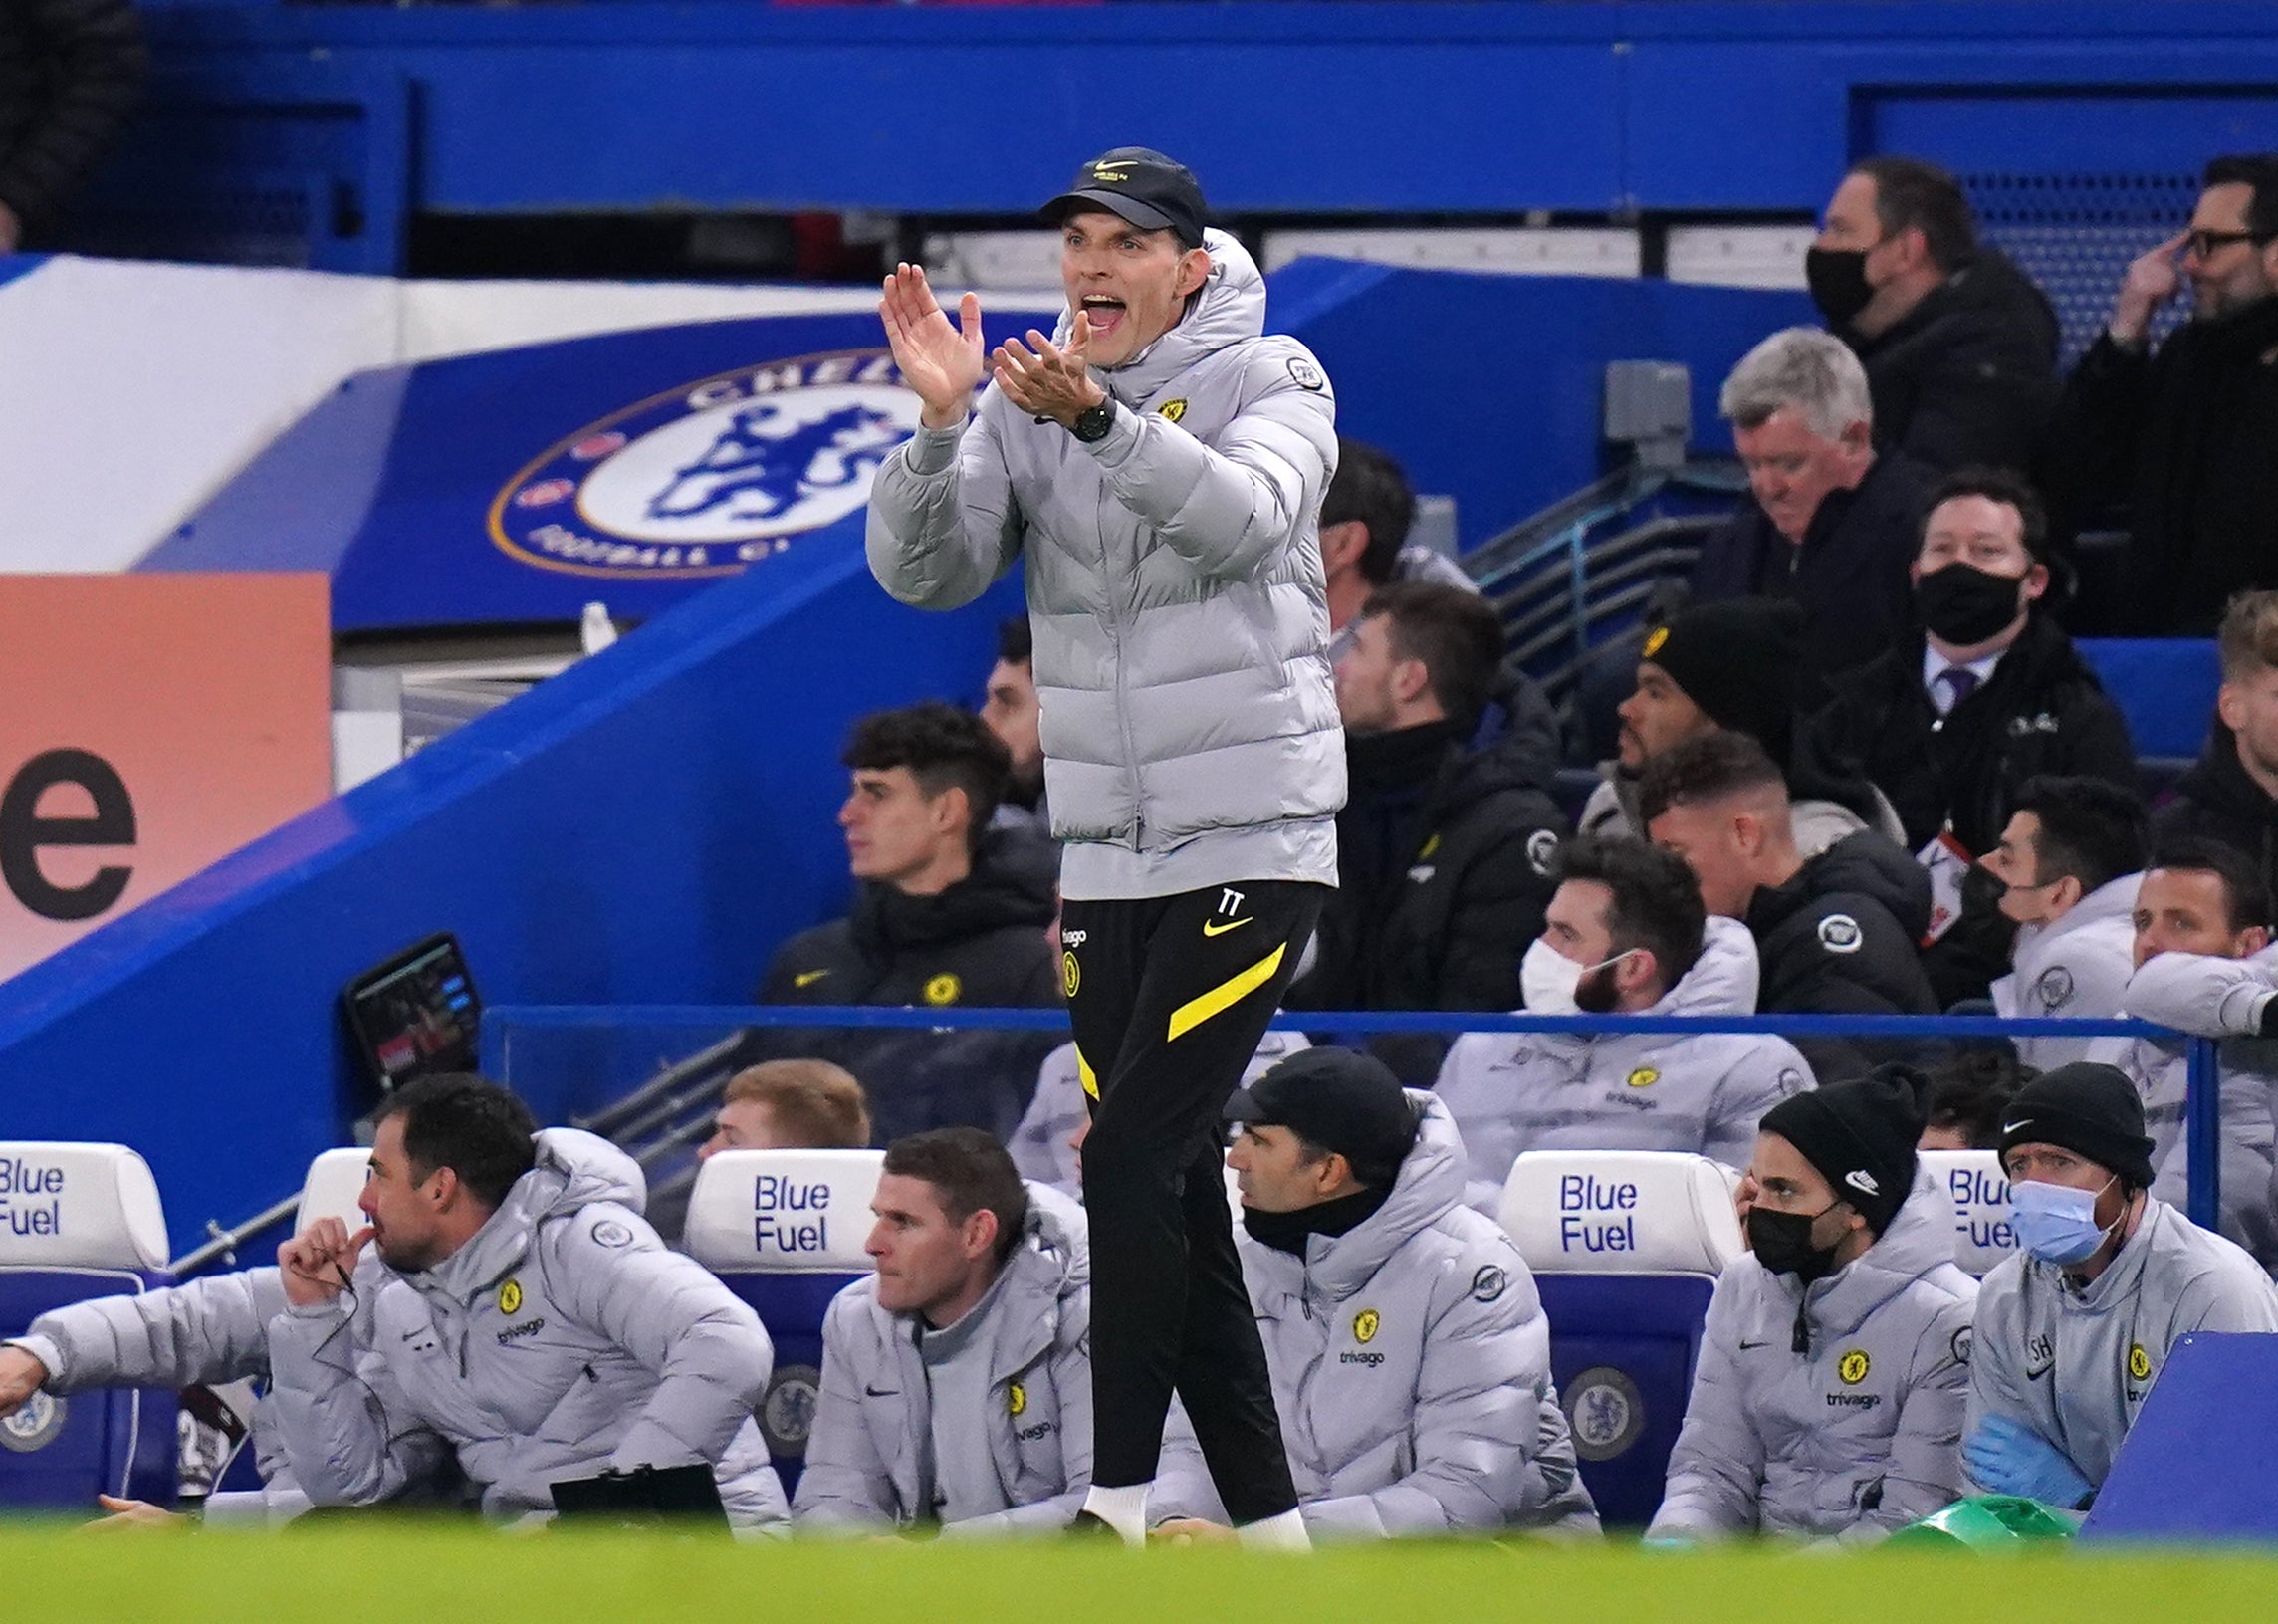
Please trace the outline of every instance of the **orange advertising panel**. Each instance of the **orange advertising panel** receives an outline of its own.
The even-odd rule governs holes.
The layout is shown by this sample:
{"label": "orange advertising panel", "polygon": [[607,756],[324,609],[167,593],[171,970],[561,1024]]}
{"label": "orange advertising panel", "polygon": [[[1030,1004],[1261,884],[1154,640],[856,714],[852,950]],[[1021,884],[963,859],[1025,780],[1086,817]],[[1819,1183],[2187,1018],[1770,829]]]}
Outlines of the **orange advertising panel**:
{"label": "orange advertising panel", "polygon": [[331,794],[329,580],[320,574],[149,574],[0,577],[0,977],[12,975],[315,806]]}

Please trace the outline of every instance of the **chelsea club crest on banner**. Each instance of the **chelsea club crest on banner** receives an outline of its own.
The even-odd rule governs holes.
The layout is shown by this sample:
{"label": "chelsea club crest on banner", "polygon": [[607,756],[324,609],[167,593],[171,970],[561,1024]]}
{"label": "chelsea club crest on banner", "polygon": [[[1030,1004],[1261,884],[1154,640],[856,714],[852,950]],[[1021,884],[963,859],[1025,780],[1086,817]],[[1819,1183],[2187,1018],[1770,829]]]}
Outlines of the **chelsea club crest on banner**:
{"label": "chelsea club crest on banner", "polygon": [[611,578],[684,579],[730,575],[786,549],[795,538],[842,519],[866,503],[879,463],[917,428],[919,400],[901,384],[889,351],[880,348],[812,354],[739,368],[660,394],[579,429],[520,471],[490,506],[488,534],[507,555],[538,568]]}

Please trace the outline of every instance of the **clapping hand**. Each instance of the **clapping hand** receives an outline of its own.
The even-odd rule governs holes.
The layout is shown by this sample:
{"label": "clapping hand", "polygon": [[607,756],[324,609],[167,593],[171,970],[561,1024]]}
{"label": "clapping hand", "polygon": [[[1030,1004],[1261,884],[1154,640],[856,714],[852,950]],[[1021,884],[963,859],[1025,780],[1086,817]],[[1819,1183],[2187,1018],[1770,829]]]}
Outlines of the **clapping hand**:
{"label": "clapping hand", "polygon": [[1025,347],[1018,340],[1009,340],[998,348],[991,358],[996,383],[1012,403],[1035,417],[1071,426],[1079,415],[1105,402],[1107,393],[1092,379],[1087,360],[1091,332],[1088,316],[1080,310],[1075,315],[1066,349],[1057,348],[1039,330],[1029,330]]}
{"label": "clapping hand", "polygon": [[962,296],[955,326],[941,308],[921,267],[901,263],[884,282],[879,311],[896,363],[906,384],[919,395],[923,406],[921,421],[928,428],[950,428],[965,416],[972,392],[986,376],[979,297],[969,292]]}

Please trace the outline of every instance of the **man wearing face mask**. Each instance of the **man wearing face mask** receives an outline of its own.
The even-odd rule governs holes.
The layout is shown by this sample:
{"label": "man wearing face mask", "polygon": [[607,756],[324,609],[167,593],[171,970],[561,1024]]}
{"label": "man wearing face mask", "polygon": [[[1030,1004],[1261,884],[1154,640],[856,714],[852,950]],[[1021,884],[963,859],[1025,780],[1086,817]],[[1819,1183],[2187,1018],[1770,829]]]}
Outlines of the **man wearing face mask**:
{"label": "man wearing face mask", "polygon": [[[2123,996],[2124,1013],[2189,1034],[2226,1038],[2219,1054],[2221,1150],[2219,1184],[2221,1232],[2267,1266],[2278,1266],[2278,1212],[2273,1211],[2274,1077],[2278,1077],[2278,1047],[2252,1028],[2240,1037],[2219,1005],[2241,976],[2258,974],[2252,961],[2270,946],[2270,902],[2254,872],[2238,854],[2217,844],[2170,840],[2160,842],[2140,883],[2134,917],[2133,976]],[[2136,1083],[2154,1142],[2155,1196],[2178,1207],[2186,1200],[2189,1178],[2186,1053],[2179,1039],[2144,1038],[2092,1040],[2088,1057],[2118,1066]]]}
{"label": "man wearing face mask", "polygon": [[[2006,1018],[2108,1019],[2121,1013],[2135,962],[2135,911],[2147,847],[2146,815],[2138,798],[2094,779],[2034,778],[2019,789],[2007,827],[1983,867],[2004,886],[1997,907],[2016,927],[2013,970],[1989,985],[1996,1012]],[[2049,1037],[2013,1039],[2019,1059],[2041,1071],[2088,1056],[2092,1039]]]}
{"label": "man wearing face mask", "polygon": [[1953,1209],[1940,1181],[1918,1168],[1915,1143],[1924,1125],[1928,1078],[1894,1065],[1787,1100],[1766,1115],[1738,1198],[1751,1253],[1726,1267],[1711,1299],[1691,1398],[1648,1543],[1679,1543],[1751,1532],[1866,1544],[1942,1508],[1960,1493],[1959,1441],[1969,1375],[1970,1322],[1977,1285],[1954,1265]]}
{"label": "man wearing face mask", "polygon": [[[2124,529],[2131,533],[2129,604],[2137,631],[2163,635],[2207,635],[2231,596],[2243,588],[2278,584],[2278,367],[2270,364],[2278,331],[2278,153],[2218,157],[2208,164],[2188,228],[2143,254],[2127,270],[2107,330],[2081,359],[2069,380],[2054,439],[2055,486],[2074,530]],[[2192,297],[2189,320],[2152,351],[2150,328],[2187,282]]]}
{"label": "man wearing face mask", "polygon": [[1850,344],[1865,365],[1873,396],[1877,438],[1937,469],[1976,464],[2031,466],[2057,399],[2057,319],[2046,297],[2000,253],[1980,246],[1966,197],[1950,173],[1913,158],[1882,156],[1862,160],[1846,174],[1825,211],[1821,233],[1805,257],[1808,290],[1834,333]]}
{"label": "man wearing face mask", "polygon": [[1877,452],[1874,409],[1866,371],[1842,341],[1824,332],[1799,327],[1773,334],[1742,358],[1721,386],[1718,410],[1732,423],[1735,448],[1748,475],[1750,495],[1733,517],[1705,540],[1691,580],[1697,603],[1742,596],[1791,597],[1806,613],[1799,691],[1806,705],[1824,700],[1828,678],[1889,648],[1903,635],[1910,618],[1909,563],[1915,556],[1935,474],[1900,450]]}
{"label": "man wearing face mask", "polygon": [[2174,1343],[2189,1332],[2278,1332],[2278,1291],[2262,1269],[2233,1243],[2194,1227],[2175,1209],[2151,1195],[2153,1153],[2136,1087],[2115,1067],[2081,1061],[2044,1074],[2021,1089],[2004,1124],[2000,1155],[2010,1186],[2010,1222],[2019,1250],[1982,1280],[1976,1310],[1964,1461],[1969,1478],[1982,1489],[2084,1509],[2094,1499]]}
{"label": "man wearing face mask", "polygon": [[[1705,1154],[1736,1169],[1744,1164],[1765,1110],[1812,1084],[1811,1069],[1793,1045],[1774,1035],[1571,1034],[1466,1034],[1453,1046],[1434,1087],[1461,1131],[1469,1162],[1468,1203],[1491,1215],[1517,1155],[1544,1149],[1648,1149]],[[1558,877],[1541,936],[1527,948],[1521,973],[1530,1014],[1751,1015],[1755,1009],[1756,959],[1753,941],[1738,920],[1706,917],[1698,885],[1682,859],[1629,837],[1581,837],[1560,853]]]}
{"label": "man wearing face mask", "polygon": [[1941,1007],[1983,996],[2008,963],[2012,926],[1997,908],[1993,886],[1967,884],[1969,864],[1993,848],[2008,818],[2015,793],[2027,778],[2046,773],[2095,777],[2133,795],[2138,781],[2126,722],[2064,632],[2040,605],[2050,581],[2045,515],[2031,487],[2006,473],[1974,468],[1952,476],[1938,488],[1911,574],[1919,624],[1893,648],[1840,680],[1835,702],[1805,726],[1806,753],[1858,764],[1898,809],[1908,844],[1932,875],[1939,903],[1925,964]]}

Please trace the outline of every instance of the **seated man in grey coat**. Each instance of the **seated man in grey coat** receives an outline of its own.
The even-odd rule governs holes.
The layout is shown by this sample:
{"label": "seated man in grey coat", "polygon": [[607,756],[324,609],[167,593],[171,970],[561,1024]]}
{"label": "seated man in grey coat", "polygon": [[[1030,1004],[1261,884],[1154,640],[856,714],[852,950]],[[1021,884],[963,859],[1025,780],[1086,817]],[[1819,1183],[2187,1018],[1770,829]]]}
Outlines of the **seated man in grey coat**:
{"label": "seated man in grey coat", "polygon": [[[553,1485],[647,1467],[709,1466],[731,1524],[742,1532],[785,1524],[789,1511],[752,1413],[772,1374],[773,1348],[755,1313],[693,1260],[666,1250],[632,1203],[616,1159],[581,1157],[561,1140],[535,1141],[530,1113],[509,1091],[473,1076],[425,1076],[393,1092],[381,1108],[360,1208],[368,1224],[351,1235],[339,1218],[323,1218],[278,1253],[285,1309],[268,1327],[277,1429],[296,1481],[317,1506],[368,1506],[394,1497],[447,1447],[494,1518],[553,1513]],[[355,1273],[368,1245],[382,1266],[375,1279]]]}
{"label": "seated man in grey coat", "polygon": [[1004,1148],[980,1129],[956,1127],[911,1134],[888,1147],[872,1208],[877,1220],[865,1247],[876,1272],[838,1294],[825,1317],[821,1386],[794,1508],[799,1528],[873,1531],[937,1523],[947,1535],[1055,1531],[1071,1523],[1090,1482],[1092,1450],[1088,1263],[1081,1211],[1026,1188]]}
{"label": "seated man in grey coat", "polygon": [[[1549,1373],[1549,1329],[1530,1274],[1515,1247],[1494,1223],[1464,1206],[1466,1156],[1449,1115],[1431,1093],[1405,1091],[1383,1061],[1346,1048],[1305,1049],[1232,1097],[1227,1114],[1241,1126],[1229,1156],[1243,1197],[1243,1267],[1264,1343],[1302,1517],[1312,1539],[1434,1536],[1521,1527],[1594,1535],[1598,1525]],[[1157,1480],[1158,1507],[1186,1501],[1155,1532],[1170,1541],[1229,1539],[1203,1482]]]}
{"label": "seated man in grey coat", "polygon": [[1739,1198],[1752,1252],[1726,1267],[1711,1298],[1687,1413],[1647,1543],[1677,1545],[1749,1533],[1866,1544],[1944,1507],[1961,1493],[1960,1441],[1976,1283],[1954,1264],[1954,1214],[1942,1184],[1918,1167],[1916,1148],[1927,1114],[1929,1079],[1905,1066],[1891,1066],[1785,1100],[1766,1114]]}

